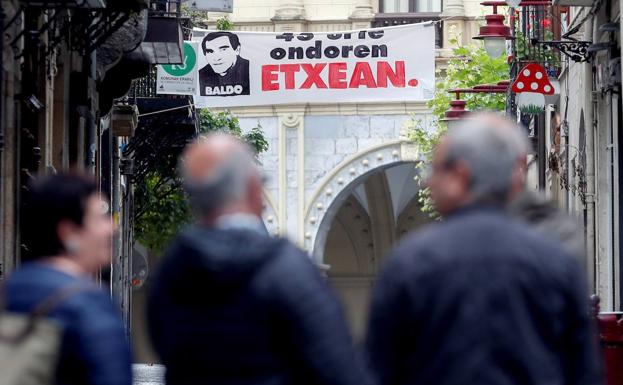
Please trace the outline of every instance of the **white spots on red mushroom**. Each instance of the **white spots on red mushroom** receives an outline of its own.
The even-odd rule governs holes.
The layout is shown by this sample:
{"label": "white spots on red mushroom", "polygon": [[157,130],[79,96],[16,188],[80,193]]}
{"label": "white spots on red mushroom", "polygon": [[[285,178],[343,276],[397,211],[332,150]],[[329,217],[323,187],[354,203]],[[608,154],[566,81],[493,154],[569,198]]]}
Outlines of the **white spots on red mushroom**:
{"label": "white spots on red mushroom", "polygon": [[[529,63],[520,72],[512,87],[513,91],[517,93],[534,91],[535,92],[543,94],[550,94],[554,91],[552,85],[546,75],[545,69],[540,65],[536,63]],[[521,88],[518,84],[522,84]],[[546,86],[550,86],[547,89]]]}
{"label": "white spots on red mushroom", "polygon": [[517,100],[518,106],[522,112],[529,113],[537,113],[543,110],[545,103],[545,99],[544,95],[551,95],[554,91],[553,87],[546,75],[545,69],[540,65],[536,63],[530,63],[520,70],[511,90],[518,95]]}

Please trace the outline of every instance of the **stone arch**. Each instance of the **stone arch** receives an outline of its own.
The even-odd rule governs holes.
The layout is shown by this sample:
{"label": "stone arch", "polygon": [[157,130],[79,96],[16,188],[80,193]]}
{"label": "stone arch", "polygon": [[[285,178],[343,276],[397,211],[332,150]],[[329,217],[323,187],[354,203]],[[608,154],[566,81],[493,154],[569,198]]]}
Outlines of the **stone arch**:
{"label": "stone arch", "polygon": [[332,255],[324,251],[326,256],[324,262],[331,266],[331,271],[339,274],[354,275],[370,275],[374,272],[369,263],[372,258],[373,249],[371,248],[373,241],[371,231],[371,219],[366,210],[359,200],[351,194],[345,201],[336,214],[332,223],[327,239],[326,248],[328,248],[332,242],[331,235],[335,235],[338,239],[340,234],[350,242],[339,242],[339,245],[342,249],[337,253],[333,253],[334,258],[339,255],[339,257],[331,259]]}
{"label": "stone arch", "polygon": [[416,194],[405,207],[399,215],[396,222],[396,238],[400,238],[413,230],[421,227],[429,223],[431,220],[430,216],[426,213],[422,212],[422,206],[418,200],[418,196]]}
{"label": "stone arch", "polygon": [[320,265],[324,265],[323,255],[327,237],[332,222],[340,207],[357,186],[371,174],[404,163],[415,163],[423,160],[419,150],[414,144],[403,140],[399,140],[372,147],[352,156],[341,163],[326,177],[312,196],[305,210],[304,221],[305,240],[304,247],[312,256],[315,262]]}

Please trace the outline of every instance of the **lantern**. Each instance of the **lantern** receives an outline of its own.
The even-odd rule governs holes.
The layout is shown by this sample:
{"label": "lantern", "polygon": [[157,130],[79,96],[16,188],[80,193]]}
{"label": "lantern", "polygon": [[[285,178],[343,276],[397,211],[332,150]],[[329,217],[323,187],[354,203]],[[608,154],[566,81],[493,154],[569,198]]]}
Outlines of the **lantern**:
{"label": "lantern", "polygon": [[510,27],[505,25],[504,22],[505,16],[497,13],[497,7],[506,3],[493,1],[491,2],[484,2],[480,5],[493,6],[493,14],[485,16],[486,24],[480,28],[478,36],[474,37],[474,39],[483,40],[485,50],[490,57],[495,58],[500,56],[506,52],[506,40],[512,39],[511,31]]}

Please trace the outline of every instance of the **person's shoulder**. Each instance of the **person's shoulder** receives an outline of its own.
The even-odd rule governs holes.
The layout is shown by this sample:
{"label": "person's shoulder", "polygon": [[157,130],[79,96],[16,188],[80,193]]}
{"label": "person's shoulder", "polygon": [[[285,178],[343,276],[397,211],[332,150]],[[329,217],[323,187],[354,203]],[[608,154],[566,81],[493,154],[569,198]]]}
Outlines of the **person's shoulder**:
{"label": "person's shoulder", "polygon": [[[408,235],[402,240],[398,244],[390,254],[390,261],[395,265],[399,265],[398,269],[414,269],[422,271],[428,268],[444,268],[447,264],[451,264],[465,252],[465,247],[479,249],[473,244],[479,239],[493,231],[529,231],[520,222],[506,217],[503,212],[487,211],[471,211],[461,215],[453,215],[430,224]],[[487,243],[481,243],[483,247]]]}
{"label": "person's shoulder", "polygon": [[11,273],[6,283],[6,287],[10,295],[18,297],[26,295],[30,298],[36,301],[41,300],[59,290],[71,285],[75,285],[82,281],[80,278],[64,273],[39,262],[28,262]]}
{"label": "person's shoulder", "polygon": [[59,304],[59,308],[64,308],[69,309],[73,312],[80,314],[97,313],[114,313],[114,306],[110,295],[95,283],[87,279],[83,279],[66,286],[60,290],[67,290],[69,294]]}
{"label": "person's shoulder", "polygon": [[558,238],[553,237],[541,230],[540,230],[538,225],[530,223],[510,215],[508,215],[502,218],[504,222],[503,230],[511,234],[513,238],[518,240],[517,244],[523,245],[527,248],[542,249],[555,254],[565,255],[568,254],[561,242]]}
{"label": "person's shoulder", "polygon": [[417,255],[424,256],[428,250],[432,250],[442,242],[447,241],[448,235],[446,228],[447,224],[443,222],[435,222],[409,234],[401,240],[391,253],[392,256],[399,260],[410,256]]}
{"label": "person's shoulder", "polygon": [[277,268],[285,268],[292,269],[295,271],[306,268],[313,265],[310,257],[302,250],[290,241],[283,238],[271,238],[267,241],[270,242],[270,249],[272,249],[272,264]]}
{"label": "person's shoulder", "polygon": [[567,269],[578,264],[578,260],[570,253],[561,240],[543,232],[539,228],[523,222],[518,221],[512,229],[517,238],[519,244],[526,248],[532,256],[543,263],[547,263],[554,268]]}
{"label": "person's shoulder", "polygon": [[59,305],[59,311],[69,315],[69,327],[84,332],[90,331],[94,332],[106,330],[119,330],[123,328],[119,310],[115,306],[109,294],[93,283],[86,284]]}
{"label": "person's shoulder", "polygon": [[281,287],[287,286],[292,283],[298,284],[316,280],[320,275],[319,267],[313,261],[311,256],[286,239],[280,238],[272,238],[270,247],[271,251],[265,260],[264,265],[259,274],[260,274],[263,282],[276,284]]}
{"label": "person's shoulder", "polygon": [[[34,264],[15,272],[8,284],[9,292],[17,307],[27,312],[46,301],[53,300],[57,301],[49,311],[49,316],[58,320],[67,327],[71,329],[83,325],[90,326],[95,322],[104,322],[118,315],[110,297],[105,291],[88,278],[72,276],[44,266]],[[24,296],[18,292],[28,291],[29,295]],[[53,298],[57,296],[57,300]]]}

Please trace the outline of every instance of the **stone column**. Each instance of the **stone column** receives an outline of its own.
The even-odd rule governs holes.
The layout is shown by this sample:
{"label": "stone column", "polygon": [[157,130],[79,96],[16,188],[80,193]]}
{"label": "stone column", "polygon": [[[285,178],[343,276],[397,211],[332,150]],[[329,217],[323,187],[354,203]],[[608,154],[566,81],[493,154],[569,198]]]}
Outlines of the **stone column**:
{"label": "stone column", "polygon": [[299,32],[303,31],[305,24],[305,8],[303,0],[281,0],[279,7],[278,7],[272,20],[275,24],[275,31],[280,32]]}
{"label": "stone column", "polygon": [[304,19],[305,15],[304,5],[303,0],[282,0],[281,3],[277,9],[273,20],[297,20]]}
{"label": "stone column", "polygon": [[471,40],[471,36],[465,36],[469,34],[465,32],[466,21],[466,17],[464,4],[463,0],[446,0],[444,3],[444,8],[441,17],[444,18],[451,18],[443,22],[443,46],[446,50],[452,48],[449,42],[451,38],[456,37],[459,32],[461,35],[459,43],[465,43],[467,38]]}
{"label": "stone column", "polygon": [[303,235],[305,208],[305,181],[304,177],[305,163],[304,155],[305,150],[304,124],[305,120],[303,108],[287,109],[279,116],[279,162],[278,166],[279,178],[279,213],[280,233],[287,236],[302,247],[304,243]]}
{"label": "stone column", "polygon": [[465,10],[463,0],[446,0],[444,3],[444,8],[442,13],[442,17],[449,17],[454,16],[465,17]]}
{"label": "stone column", "polygon": [[357,0],[354,10],[350,17],[353,24],[353,29],[358,29],[369,28],[374,17],[374,10],[370,0]]}

